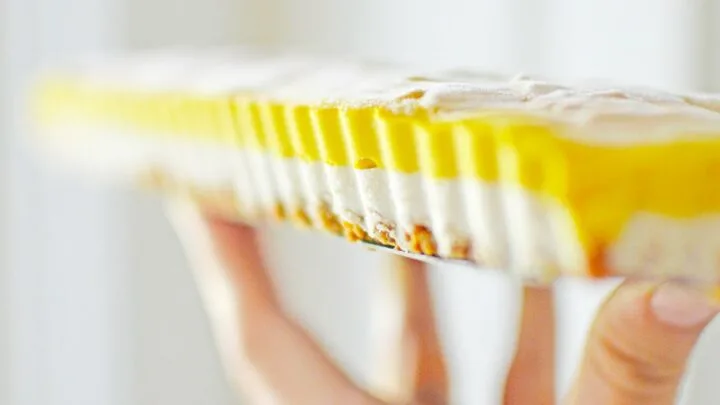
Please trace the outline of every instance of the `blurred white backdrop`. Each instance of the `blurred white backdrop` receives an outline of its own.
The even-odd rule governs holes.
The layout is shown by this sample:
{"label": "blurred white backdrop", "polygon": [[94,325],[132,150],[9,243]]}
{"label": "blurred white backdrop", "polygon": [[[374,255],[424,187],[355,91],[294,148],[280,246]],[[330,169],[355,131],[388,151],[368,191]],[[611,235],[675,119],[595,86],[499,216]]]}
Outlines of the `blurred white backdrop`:
{"label": "blurred white backdrop", "polygon": [[[595,76],[671,88],[720,89],[720,4],[712,1],[653,0],[473,0],[182,0],[4,0],[0,5],[0,102],[3,163],[0,179],[3,234],[0,331],[0,402],[12,405],[66,404],[151,405],[232,404],[236,402],[222,375],[199,300],[175,237],[163,217],[159,201],[152,197],[85,184],[35,167],[22,140],[29,128],[23,117],[28,82],[38,65],[89,52],[174,44],[252,43],[286,45],[315,51],[351,53],[402,62],[438,65],[477,65],[500,70],[568,77]],[[341,242],[278,228],[271,232],[271,246],[288,304],[357,379],[367,379],[370,293],[378,275],[379,256]],[[507,331],[513,327],[514,285],[492,273],[478,273],[466,269],[442,268],[433,273],[445,343],[456,380],[455,403],[492,404],[497,395],[499,361],[509,349]],[[559,286],[560,388],[566,387],[592,313],[609,286],[564,280]],[[720,330],[713,328],[702,342],[683,403],[707,405],[720,399],[720,387],[712,380],[720,360]]]}

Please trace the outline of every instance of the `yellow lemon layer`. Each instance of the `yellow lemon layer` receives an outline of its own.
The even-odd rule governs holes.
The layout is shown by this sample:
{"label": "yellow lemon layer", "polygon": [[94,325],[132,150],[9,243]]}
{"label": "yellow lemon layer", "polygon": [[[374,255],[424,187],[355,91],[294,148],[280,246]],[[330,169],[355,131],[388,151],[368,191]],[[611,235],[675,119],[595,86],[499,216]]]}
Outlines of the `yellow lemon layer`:
{"label": "yellow lemon layer", "polygon": [[385,168],[405,173],[419,172],[434,178],[450,179],[460,177],[516,184],[562,203],[573,216],[578,236],[590,254],[615,241],[632,214],[642,210],[681,219],[720,210],[720,189],[712,185],[720,178],[720,136],[697,139],[682,137],[664,143],[621,145],[588,144],[562,135],[573,128],[522,116],[501,115],[446,121],[433,120],[428,112],[420,109],[408,115],[394,113],[379,107],[344,108],[289,104],[266,101],[246,95],[230,96],[204,96],[184,94],[144,94],[125,91],[105,91],[63,81],[46,84],[41,90],[38,107],[42,121],[51,125],[67,120],[120,126],[148,136],[184,136],[269,152],[278,156],[360,169]]}

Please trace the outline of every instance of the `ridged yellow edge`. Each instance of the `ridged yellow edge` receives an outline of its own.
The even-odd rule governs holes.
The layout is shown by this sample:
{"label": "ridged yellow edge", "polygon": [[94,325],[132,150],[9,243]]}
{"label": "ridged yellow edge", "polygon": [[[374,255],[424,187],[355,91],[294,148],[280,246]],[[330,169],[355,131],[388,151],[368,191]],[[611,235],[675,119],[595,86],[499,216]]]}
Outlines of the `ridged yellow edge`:
{"label": "ridged yellow edge", "polygon": [[424,110],[408,115],[400,115],[378,108],[333,108],[263,102],[245,95],[212,97],[182,94],[138,94],[125,91],[105,91],[66,81],[45,83],[38,99],[38,113],[43,123],[54,124],[67,120],[118,124],[152,136],[184,136],[269,152],[279,156],[361,169],[386,168],[405,173],[422,173],[430,177],[444,179],[460,177],[475,178],[488,182],[512,182],[562,203],[574,218],[578,234],[589,255],[595,255],[615,240],[632,213],[644,211],[680,218],[720,211],[720,188],[711,187],[720,177],[720,140],[706,138],[700,140],[689,137],[671,143],[623,146],[585,144],[562,136],[563,127],[519,116],[500,116],[444,122],[433,121]]}
{"label": "ridged yellow edge", "polygon": [[310,157],[313,160],[320,160],[328,164],[336,166],[345,166],[349,164],[348,155],[344,145],[344,139],[341,131],[340,116],[341,112],[335,108],[310,108],[310,115],[311,121],[317,141],[319,156]]}
{"label": "ridged yellow edge", "polygon": [[319,154],[319,150],[318,145],[315,140],[314,130],[309,107],[305,106],[288,106],[285,112],[285,117],[288,124],[288,134],[296,156],[303,160],[310,162],[318,160]]}
{"label": "ridged yellow edge", "polygon": [[348,158],[353,167],[358,169],[384,168],[383,162],[382,149],[379,142],[379,136],[376,129],[375,115],[376,113],[375,109],[369,108],[361,108],[357,109],[349,109],[340,114],[341,124],[341,128],[345,142],[348,146]]}

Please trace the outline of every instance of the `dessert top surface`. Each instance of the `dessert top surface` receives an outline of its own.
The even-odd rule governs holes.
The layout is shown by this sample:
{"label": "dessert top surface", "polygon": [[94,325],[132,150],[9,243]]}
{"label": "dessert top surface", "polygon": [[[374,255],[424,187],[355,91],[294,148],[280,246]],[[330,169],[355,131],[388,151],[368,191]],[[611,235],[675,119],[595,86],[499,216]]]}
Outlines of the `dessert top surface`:
{"label": "dessert top surface", "polygon": [[175,91],[208,94],[251,95],[255,98],[314,105],[330,104],[343,107],[376,106],[407,113],[422,109],[439,118],[477,115],[501,112],[532,114],[575,125],[609,128],[626,128],[639,124],[646,130],[650,127],[664,133],[720,133],[720,95],[672,93],[654,89],[609,85],[596,82],[563,83],[518,75],[502,75],[468,69],[425,71],[384,64],[316,58],[287,54],[274,54],[241,49],[220,49],[198,50],[179,49],[137,53],[113,58],[97,59],[77,64],[69,73],[89,82],[110,87],[117,86],[145,91]]}

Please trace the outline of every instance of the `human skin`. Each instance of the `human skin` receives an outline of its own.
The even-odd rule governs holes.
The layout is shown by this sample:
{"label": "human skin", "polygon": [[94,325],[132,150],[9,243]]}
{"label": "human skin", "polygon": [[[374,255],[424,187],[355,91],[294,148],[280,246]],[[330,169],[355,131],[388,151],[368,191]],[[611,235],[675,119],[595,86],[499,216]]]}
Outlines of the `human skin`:
{"label": "human skin", "polygon": [[[187,249],[207,305],[228,371],[243,395],[255,404],[329,405],[334,404],[361,405],[437,405],[449,403],[449,379],[435,325],[435,316],[425,266],[414,260],[392,256],[389,272],[397,272],[402,283],[398,289],[404,308],[399,342],[387,342],[403,350],[396,380],[400,385],[397,398],[381,397],[357,385],[335,364],[306,330],[283,309],[261,251],[260,231],[252,227],[230,222],[199,211],[190,203],[174,202],[169,205],[169,216]],[[569,393],[560,401],[565,405],[658,405],[673,404],[690,354],[702,331],[720,310],[720,304],[703,288],[673,282],[629,280],[622,283],[602,305],[589,333],[584,353]],[[553,299],[550,288],[525,287],[519,337],[516,352],[507,376],[503,400],[504,405],[555,404]],[[216,296],[221,289],[227,293],[229,307],[224,309]]]}

